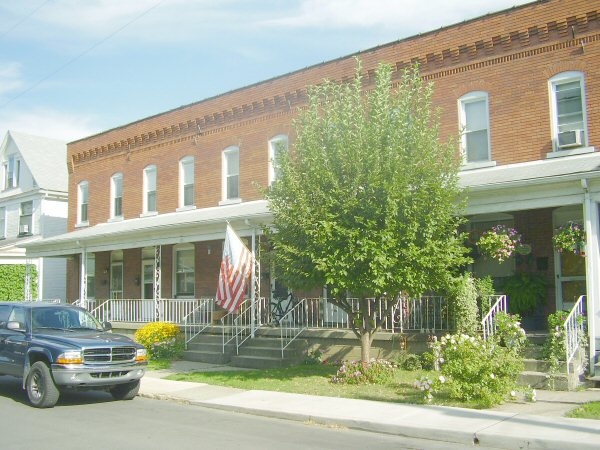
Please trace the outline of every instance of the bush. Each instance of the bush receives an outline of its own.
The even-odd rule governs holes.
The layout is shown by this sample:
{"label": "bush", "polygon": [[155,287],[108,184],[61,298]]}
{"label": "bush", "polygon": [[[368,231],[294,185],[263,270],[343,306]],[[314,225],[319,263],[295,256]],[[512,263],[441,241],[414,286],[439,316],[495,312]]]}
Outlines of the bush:
{"label": "bush", "polygon": [[447,335],[432,344],[433,353],[437,356],[443,378],[449,391],[450,397],[463,401],[475,400],[487,407],[502,403],[506,399],[515,391],[519,374],[523,369],[523,361],[517,353],[506,347],[499,346],[495,341],[485,341],[480,336],[475,337],[464,334]]}
{"label": "bush", "polygon": [[364,364],[360,361],[344,361],[334,377],[333,375],[331,382],[334,383],[358,385],[359,384],[385,384],[391,382],[394,377],[394,371],[396,366],[385,360],[373,360],[371,362]]}
{"label": "bush", "polygon": [[155,359],[172,359],[180,356],[184,348],[183,337],[178,326],[172,323],[164,322],[152,322],[144,326],[135,332],[134,339],[141,344],[147,349],[150,358]]}
{"label": "bush", "polygon": [[398,360],[398,365],[401,369],[409,371],[414,371],[422,369],[422,365],[421,358],[419,355],[411,353],[406,353],[401,355],[401,356]]}
{"label": "bush", "polygon": [[521,355],[527,343],[526,331],[521,327],[520,316],[517,314],[511,314],[500,312],[494,316],[495,331],[492,337],[498,344],[511,350]]}
{"label": "bush", "polygon": [[453,316],[455,320],[455,326],[457,333],[464,333],[475,332],[479,326],[478,314],[479,314],[477,302],[478,295],[474,279],[470,273],[465,273],[456,279],[454,284],[450,289],[450,296],[453,302]]}

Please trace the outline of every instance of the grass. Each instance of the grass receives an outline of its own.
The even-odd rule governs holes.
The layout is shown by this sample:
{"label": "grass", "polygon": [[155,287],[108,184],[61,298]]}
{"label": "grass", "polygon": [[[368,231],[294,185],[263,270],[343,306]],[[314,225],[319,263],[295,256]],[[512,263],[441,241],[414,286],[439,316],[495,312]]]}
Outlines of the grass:
{"label": "grass", "polygon": [[[170,375],[168,379],[179,381],[197,382],[243,389],[265,390],[323,396],[351,398],[398,403],[423,404],[423,393],[414,387],[414,382],[423,375],[428,375],[432,378],[437,377],[439,373],[420,370],[411,371],[403,370],[395,370],[394,378],[390,382],[382,384],[368,384],[354,385],[331,383],[331,377],[336,374],[338,367],[333,365],[321,364],[309,364],[276,369],[187,373]],[[433,403],[438,405],[455,406],[480,409],[484,407],[474,402],[460,402],[450,399],[444,391],[435,394]]]}
{"label": "grass", "polygon": [[576,418],[591,419],[600,420],[600,402],[595,401],[593,402],[586,403],[578,407],[566,414],[567,417]]}

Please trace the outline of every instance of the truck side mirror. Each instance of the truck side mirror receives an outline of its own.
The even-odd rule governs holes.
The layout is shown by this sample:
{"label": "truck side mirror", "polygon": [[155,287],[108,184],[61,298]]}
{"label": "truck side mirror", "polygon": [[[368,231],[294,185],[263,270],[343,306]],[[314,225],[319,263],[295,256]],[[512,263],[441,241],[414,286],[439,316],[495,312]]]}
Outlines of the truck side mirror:
{"label": "truck side mirror", "polygon": [[106,321],[102,323],[102,324],[104,331],[111,331],[112,329],[112,324],[110,322]]}

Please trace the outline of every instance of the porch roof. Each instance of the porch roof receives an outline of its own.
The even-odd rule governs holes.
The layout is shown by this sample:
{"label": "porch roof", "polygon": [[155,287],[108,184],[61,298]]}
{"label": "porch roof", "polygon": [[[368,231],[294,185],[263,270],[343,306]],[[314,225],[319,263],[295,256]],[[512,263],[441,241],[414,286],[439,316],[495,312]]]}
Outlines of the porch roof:
{"label": "porch roof", "polygon": [[89,252],[94,252],[201,241],[224,239],[226,222],[230,222],[238,234],[249,236],[255,230],[260,233],[260,226],[268,223],[271,217],[266,199],[214,207],[188,210],[98,224],[94,226],[82,228],[62,235],[22,244],[28,257],[63,256],[81,253],[84,249]]}

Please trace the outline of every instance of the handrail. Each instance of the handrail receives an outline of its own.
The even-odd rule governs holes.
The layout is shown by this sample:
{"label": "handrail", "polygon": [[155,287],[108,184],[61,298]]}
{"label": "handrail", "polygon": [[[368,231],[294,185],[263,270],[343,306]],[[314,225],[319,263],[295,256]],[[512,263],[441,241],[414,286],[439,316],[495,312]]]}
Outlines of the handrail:
{"label": "handrail", "polygon": [[564,323],[563,326],[565,333],[565,349],[567,372],[567,377],[570,373],[570,363],[580,347],[580,337],[584,332],[584,317],[583,308],[586,297],[585,295],[581,295],[571,310]]}
{"label": "handrail", "polygon": [[[246,299],[240,304],[239,309],[240,313],[229,312],[220,319],[222,331],[222,352],[225,353],[226,346],[235,339],[236,341],[236,355],[240,345],[237,344],[238,336],[238,327],[242,328],[237,317],[251,315],[251,305],[250,299]],[[243,333],[243,330],[239,331]]]}
{"label": "handrail", "polygon": [[496,327],[495,320],[494,320],[497,313],[502,312],[507,313],[507,300],[506,295],[501,295],[499,296],[490,296],[490,299],[494,297],[498,297],[495,303],[490,309],[486,315],[481,321],[482,330],[484,340],[486,340],[495,333]]}
{"label": "handrail", "polygon": [[196,306],[191,312],[184,316],[183,320],[185,336],[185,348],[188,349],[188,343],[201,333],[212,324],[212,319],[214,308],[214,298],[207,298],[205,299],[201,299],[201,303]]}
{"label": "handrail", "polygon": [[307,327],[307,319],[308,311],[306,299],[302,299],[289,311],[279,320],[279,324],[281,341],[281,357],[284,358],[284,351]]}

